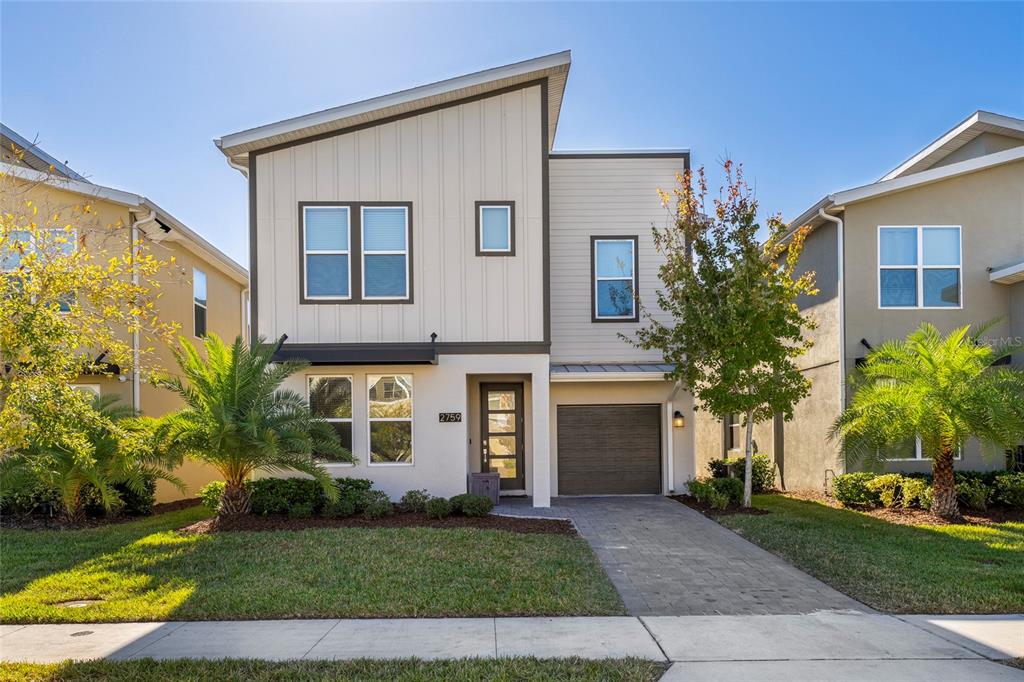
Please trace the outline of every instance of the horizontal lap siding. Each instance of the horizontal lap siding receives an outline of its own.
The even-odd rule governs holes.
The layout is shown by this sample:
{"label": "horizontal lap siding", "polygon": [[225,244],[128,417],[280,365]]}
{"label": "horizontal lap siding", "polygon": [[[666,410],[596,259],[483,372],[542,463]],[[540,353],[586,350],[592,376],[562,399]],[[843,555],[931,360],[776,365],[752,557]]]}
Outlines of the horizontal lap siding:
{"label": "horizontal lap siding", "polygon": [[[542,150],[540,86],[528,88],[257,156],[257,291],[259,333],[272,338],[286,332],[292,343],[425,342],[435,331],[440,342],[495,341],[543,341]],[[299,201],[412,201],[413,257],[411,262],[414,304],[300,305],[298,206]],[[475,200],[511,200],[515,202],[516,256],[501,258],[480,258],[475,255]]]}
{"label": "horizontal lap siding", "polygon": [[627,159],[586,159],[552,158],[550,162],[551,290],[552,361],[560,362],[653,362],[662,359],[657,351],[641,351],[619,338],[618,333],[630,335],[641,325],[636,323],[592,323],[590,237],[604,235],[637,235],[639,242],[639,293],[644,306],[657,310],[656,290],[661,286],[657,271],[662,261],[653,246],[652,225],[664,226],[668,216],[658,197],[657,189],[672,190],[676,172],[683,169],[682,158],[648,158]]}

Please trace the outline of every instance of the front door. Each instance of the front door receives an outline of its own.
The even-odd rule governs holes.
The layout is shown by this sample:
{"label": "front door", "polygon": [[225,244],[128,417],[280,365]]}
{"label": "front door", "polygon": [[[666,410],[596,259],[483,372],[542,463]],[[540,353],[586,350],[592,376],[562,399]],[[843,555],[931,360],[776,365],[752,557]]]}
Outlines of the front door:
{"label": "front door", "polygon": [[500,475],[500,488],[504,490],[525,490],[524,459],[524,436],[523,383],[482,383],[481,388],[481,450],[483,471],[497,471]]}

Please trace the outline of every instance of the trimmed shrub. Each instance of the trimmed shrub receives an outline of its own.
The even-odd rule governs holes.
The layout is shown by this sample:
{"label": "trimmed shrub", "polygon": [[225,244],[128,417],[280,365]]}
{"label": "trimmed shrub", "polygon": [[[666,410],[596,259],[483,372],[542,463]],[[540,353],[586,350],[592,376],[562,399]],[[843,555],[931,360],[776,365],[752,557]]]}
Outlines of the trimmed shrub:
{"label": "trimmed shrub", "polygon": [[357,503],[350,497],[340,497],[337,501],[332,503],[328,502],[321,511],[322,515],[329,518],[340,518],[349,517],[357,513]]}
{"label": "trimmed shrub", "polygon": [[889,473],[875,476],[865,484],[869,491],[876,494],[882,505],[887,508],[892,508],[896,506],[901,490],[901,485],[903,478],[900,474],[894,473]]}
{"label": "trimmed shrub", "polygon": [[408,490],[402,497],[399,504],[402,511],[409,513],[420,513],[424,511],[426,503],[430,497],[426,490]]}
{"label": "trimmed shrub", "polygon": [[151,515],[155,502],[156,478],[146,477],[144,481],[144,489],[141,493],[133,490],[123,483],[117,483],[112,486],[116,497],[111,506],[110,512],[106,511],[102,503],[102,499],[97,489],[90,485],[84,486],[81,493],[85,512],[87,516],[94,517],[113,516],[146,516]]}
{"label": "trimmed shrub", "polygon": [[217,513],[220,505],[220,501],[226,486],[225,481],[213,481],[202,487],[199,491],[199,496],[204,506],[212,512]]}
{"label": "trimmed shrub", "polygon": [[364,492],[362,511],[365,518],[370,519],[382,518],[390,515],[394,513],[394,508],[388,496],[385,492],[377,490],[370,490]]}
{"label": "trimmed shrub", "polygon": [[855,472],[836,476],[832,482],[832,493],[836,500],[846,506],[867,505],[877,505],[879,501],[878,494],[869,489],[868,484],[876,475],[869,472]]}
{"label": "trimmed shrub", "polygon": [[744,488],[743,481],[737,478],[713,478],[708,482],[719,494],[724,495],[729,503],[737,505],[742,504]]}
{"label": "trimmed shrub", "polygon": [[725,478],[730,476],[729,465],[729,459],[723,459],[712,459],[708,464],[708,470],[712,478]]}
{"label": "trimmed shrub", "polygon": [[990,489],[983,481],[980,477],[963,476],[957,473],[955,481],[957,496],[961,503],[969,508],[980,511],[984,511],[987,509],[990,495]]}
{"label": "trimmed shrub", "polygon": [[315,513],[320,513],[327,500],[319,483],[312,479],[290,477],[288,478],[267,478],[251,481],[248,485],[251,492],[251,513],[257,515],[289,514],[292,507],[307,506]]}
{"label": "trimmed shrub", "polygon": [[441,497],[434,497],[427,500],[425,507],[426,516],[431,519],[443,519],[448,517],[452,512],[451,504],[448,499]]}
{"label": "trimmed shrub", "polygon": [[1016,473],[1003,473],[994,477],[994,489],[993,498],[994,500],[1013,507],[1024,508],[1024,472]]}
{"label": "trimmed shrub", "polygon": [[[768,455],[761,453],[755,453],[752,457],[752,493],[762,493],[774,489],[775,475],[775,463]],[[713,460],[707,465],[712,478],[722,478],[733,477],[743,481],[745,477],[745,456]]]}
{"label": "trimmed shrub", "polygon": [[727,495],[719,491],[710,481],[717,479],[694,479],[689,481],[687,485],[691,495],[700,503],[711,508],[722,510],[727,508],[729,503],[729,499]]}
{"label": "trimmed shrub", "polygon": [[463,514],[468,517],[482,517],[488,515],[493,509],[494,505],[492,500],[487,496],[472,494],[467,494],[462,500],[460,509]]}
{"label": "trimmed shrub", "polygon": [[462,493],[449,498],[449,501],[451,505],[451,514],[463,514],[463,502],[471,495],[468,493]]}
{"label": "trimmed shrub", "polygon": [[365,494],[372,489],[372,480],[343,477],[335,479],[339,489],[339,495],[338,502],[334,505],[336,511],[352,510],[347,513],[335,515],[347,516],[364,511]]}
{"label": "trimmed shrub", "polygon": [[[919,478],[914,478],[903,476],[901,482],[901,507],[908,508],[915,504],[926,509],[930,507],[931,495],[931,490],[926,480]],[[927,507],[925,500],[927,494]]]}
{"label": "trimmed shrub", "polygon": [[311,518],[314,514],[312,505],[308,503],[293,504],[289,509],[287,513],[290,518],[302,519]]}

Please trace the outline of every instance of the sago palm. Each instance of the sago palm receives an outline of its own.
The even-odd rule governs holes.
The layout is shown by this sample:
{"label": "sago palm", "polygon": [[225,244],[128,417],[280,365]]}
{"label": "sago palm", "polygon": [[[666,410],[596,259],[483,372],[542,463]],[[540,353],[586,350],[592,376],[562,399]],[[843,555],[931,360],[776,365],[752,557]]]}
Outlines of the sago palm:
{"label": "sago palm", "polygon": [[978,440],[986,457],[1016,446],[1024,436],[1024,371],[1008,366],[996,366],[996,362],[1021,348],[1017,345],[990,345],[979,340],[986,327],[971,335],[969,326],[956,329],[944,338],[932,324],[924,323],[904,340],[889,341],[869,352],[858,376],[853,379],[854,392],[848,409],[832,424],[831,436],[839,439],[848,463],[877,468],[888,449],[920,439],[922,454],[932,460],[933,478],[932,511],[946,518],[959,518],[953,467],[954,454],[971,438]]}
{"label": "sago palm", "polygon": [[249,348],[239,336],[230,347],[213,333],[204,340],[205,357],[189,342],[184,340],[173,350],[182,375],[164,382],[183,399],[186,407],[162,418],[158,432],[162,446],[170,452],[209,464],[218,471],[226,482],[219,513],[226,515],[249,512],[249,500],[244,483],[256,471],[296,471],[310,475],[319,482],[330,499],[335,499],[337,490],[329,474],[317,462],[313,454],[327,455],[336,460],[351,460],[351,454],[342,446],[330,424],[310,413],[306,400],[296,392],[280,388],[287,377],[307,367],[303,362],[272,362],[276,347],[259,340]]}

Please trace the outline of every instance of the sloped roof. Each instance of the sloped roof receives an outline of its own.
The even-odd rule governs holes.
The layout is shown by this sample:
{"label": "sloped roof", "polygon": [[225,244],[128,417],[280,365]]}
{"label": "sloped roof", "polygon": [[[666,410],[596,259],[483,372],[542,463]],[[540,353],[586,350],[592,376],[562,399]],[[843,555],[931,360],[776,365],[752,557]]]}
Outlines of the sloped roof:
{"label": "sloped roof", "polygon": [[29,167],[42,172],[48,172],[51,165],[55,172],[73,180],[84,182],[89,182],[86,178],[76,172],[49,154],[35,143],[28,140],[6,125],[0,123],[0,143],[2,143],[5,154],[12,151],[12,146],[24,152],[22,161]]}
{"label": "sloped roof", "polygon": [[226,156],[235,160],[246,157],[251,151],[288,143],[441,105],[469,97],[481,95],[547,77],[548,97],[548,140],[549,148],[553,145],[558,118],[571,59],[569,50],[486,70],[300,116],[226,135],[214,141]]}

